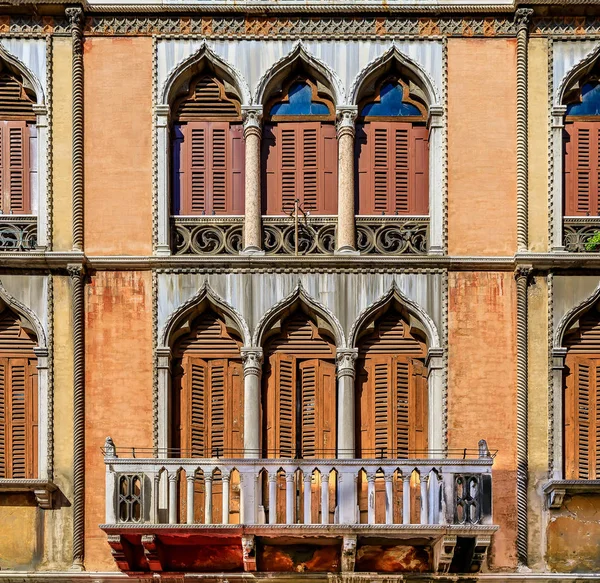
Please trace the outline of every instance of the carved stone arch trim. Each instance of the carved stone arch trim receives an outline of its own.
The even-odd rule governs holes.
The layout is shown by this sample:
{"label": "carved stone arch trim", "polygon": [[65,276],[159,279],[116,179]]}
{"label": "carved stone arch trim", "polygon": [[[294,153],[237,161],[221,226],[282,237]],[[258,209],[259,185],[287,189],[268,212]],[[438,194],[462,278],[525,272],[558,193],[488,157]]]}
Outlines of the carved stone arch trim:
{"label": "carved stone arch trim", "polygon": [[36,97],[36,103],[39,107],[45,105],[45,96],[42,84],[36,76],[23,62],[0,45],[0,60],[4,61],[11,67],[15,68],[22,76],[24,85],[33,91]]}
{"label": "carved stone arch trim", "polygon": [[253,103],[263,105],[268,98],[280,73],[284,71],[287,67],[291,67],[297,61],[303,61],[307,67],[315,71],[325,78],[330,86],[329,88],[332,92],[334,100],[334,104],[337,106],[345,103],[345,93],[342,81],[336,73],[325,63],[310,53],[302,41],[298,41],[294,46],[290,52],[275,62],[261,77],[257,85]]}
{"label": "carved stone arch trim", "polygon": [[600,57],[600,42],[596,47],[592,50],[584,57],[570,68],[563,77],[555,91],[554,100],[554,106],[562,106],[566,94],[578,88],[579,82],[585,75],[596,63]]}
{"label": "carved stone arch trim", "polygon": [[290,307],[299,301],[316,312],[317,317],[323,319],[329,326],[333,332],[337,350],[346,348],[346,343],[344,331],[339,321],[335,315],[331,310],[311,296],[304,288],[300,281],[293,291],[287,296],[278,302],[271,308],[265,312],[255,329],[253,337],[253,346],[262,346],[265,339],[265,334],[272,324]]}
{"label": "carved stone arch trim", "polygon": [[37,339],[37,345],[40,350],[47,350],[48,347],[47,342],[46,333],[41,322],[34,311],[8,293],[0,280],[0,302],[4,303],[7,307],[16,313],[21,318],[21,324],[25,329],[34,333]]}
{"label": "carved stone arch trim", "polygon": [[563,348],[564,335],[578,319],[590,309],[600,300],[600,283],[591,295],[569,311],[561,318],[554,335],[553,348],[558,349]]}
{"label": "carved stone arch trim", "polygon": [[205,302],[213,306],[217,312],[225,318],[226,327],[234,330],[242,339],[244,347],[251,346],[250,341],[251,337],[248,325],[243,317],[237,310],[214,291],[208,282],[205,282],[196,294],[195,294],[175,310],[167,319],[159,335],[159,348],[167,348],[171,345],[178,328],[184,332],[190,328],[191,320],[197,315],[197,311]]}
{"label": "carved stone arch trim", "polygon": [[395,281],[394,281],[387,292],[360,313],[352,327],[349,336],[349,346],[353,348],[358,348],[360,333],[364,326],[370,322],[377,313],[385,309],[386,306],[395,300],[407,311],[410,317],[409,325],[411,329],[415,328],[424,332],[427,338],[428,344],[428,350],[440,348],[440,340],[439,333],[435,324],[431,318],[423,308],[403,294]]}
{"label": "carved stone arch trim", "polygon": [[403,53],[394,42],[389,49],[369,62],[357,75],[352,85],[350,92],[350,102],[354,105],[358,105],[361,93],[365,84],[377,74],[378,69],[382,69],[389,63],[395,60],[400,66],[404,67],[414,74],[419,81],[425,97],[428,108],[432,106],[441,105],[442,103],[439,92],[430,76],[423,68],[423,67]]}
{"label": "carved stone arch trim", "polygon": [[[207,45],[206,41],[202,41],[200,48],[190,56],[175,66],[168,75],[160,94],[159,104],[168,105],[173,102],[176,96],[174,93],[178,83],[186,72],[205,59],[212,63],[217,69],[221,69],[231,80],[240,98],[243,105],[249,105],[251,101],[251,96],[249,87],[245,79],[239,70],[218,55]],[[227,78],[226,81],[231,82]]]}

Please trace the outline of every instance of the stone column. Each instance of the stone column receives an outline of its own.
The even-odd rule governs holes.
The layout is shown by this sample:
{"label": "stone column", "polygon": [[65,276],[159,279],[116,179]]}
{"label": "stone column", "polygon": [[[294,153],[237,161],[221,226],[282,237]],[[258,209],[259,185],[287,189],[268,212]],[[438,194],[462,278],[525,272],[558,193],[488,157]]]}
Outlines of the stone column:
{"label": "stone column", "polygon": [[443,202],[442,198],[443,186],[442,156],[443,120],[443,106],[431,106],[429,109],[429,148],[430,152],[429,173],[429,202],[430,214],[429,237],[429,254],[441,255],[444,251],[443,240]]}
{"label": "stone column", "polygon": [[38,475],[40,479],[45,479],[52,480],[53,477],[49,462],[52,456],[49,453],[51,446],[51,432],[49,429],[51,425],[49,417],[52,411],[49,405],[48,382],[48,360],[49,352],[47,347],[37,347],[33,349],[37,358],[38,384],[38,426],[41,431],[45,431],[48,436],[38,440]]}
{"label": "stone column", "polygon": [[244,457],[249,458],[260,458],[260,419],[261,379],[263,356],[262,348],[252,347],[250,348],[242,348],[241,352],[244,368]]}
{"label": "stone column", "polygon": [[354,161],[355,119],[357,115],[357,106],[346,106],[337,110],[338,120],[337,130],[338,144],[338,218],[335,254],[357,254],[355,239],[355,214],[354,201],[355,197],[354,182]]}
{"label": "stone column", "polygon": [[343,459],[351,459],[355,457],[355,393],[354,389],[355,375],[355,364],[358,354],[358,349],[339,349],[336,356],[337,364],[338,394],[337,444],[338,458]]}
{"label": "stone column", "polygon": [[430,348],[427,355],[426,364],[428,373],[428,443],[429,457],[438,458],[443,454],[444,446],[444,429],[447,423],[445,417],[447,413],[444,407],[443,396],[443,348]]}
{"label": "stone column", "polygon": [[170,243],[170,186],[169,188],[170,165],[169,113],[170,109],[168,105],[163,104],[155,106],[157,142],[157,202],[158,210],[156,254],[166,256],[171,254]]}
{"label": "stone column", "polygon": [[564,119],[567,107],[562,105],[553,107],[551,111],[552,121],[552,142],[551,146],[553,154],[553,176],[551,198],[551,237],[550,246],[552,251],[557,252],[565,252],[563,237],[563,217],[564,213],[563,202],[563,143]]}
{"label": "stone column", "polygon": [[[36,115],[37,141],[37,170],[38,174],[37,179],[38,183],[37,196],[37,249],[51,248],[50,232],[48,227],[49,221],[47,206],[48,189],[47,178],[48,169],[46,162],[46,154],[48,146],[48,119],[46,106],[34,105],[33,109]],[[35,214],[34,210],[32,207],[32,214]],[[33,207],[33,199],[31,202]]]}
{"label": "stone column", "polygon": [[168,457],[169,439],[170,403],[170,377],[171,351],[169,347],[157,347],[156,352],[157,362],[158,392],[158,457]]}
{"label": "stone column", "polygon": [[244,124],[245,154],[245,210],[244,233],[244,245],[243,254],[254,255],[261,255],[265,253],[262,249],[261,212],[261,139],[262,131],[261,126],[262,106],[243,106]]}
{"label": "stone column", "polygon": [[563,473],[563,408],[564,404],[563,385],[563,376],[567,349],[563,347],[554,347],[552,350],[552,372],[553,410],[550,411],[553,434],[551,479],[560,480],[564,478]]}

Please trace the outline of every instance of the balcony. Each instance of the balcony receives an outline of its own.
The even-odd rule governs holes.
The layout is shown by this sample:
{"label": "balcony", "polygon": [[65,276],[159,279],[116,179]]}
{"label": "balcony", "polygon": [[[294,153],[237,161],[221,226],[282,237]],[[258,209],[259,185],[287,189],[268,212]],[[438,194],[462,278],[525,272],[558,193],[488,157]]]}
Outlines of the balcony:
{"label": "balcony", "polygon": [[224,459],[140,458],[134,449],[124,458],[108,439],[105,450],[106,478],[106,524],[102,525],[119,568],[126,572],[276,572],[477,572],[483,563],[496,526],[492,522],[492,458],[484,441],[475,455],[465,450],[459,459]]}

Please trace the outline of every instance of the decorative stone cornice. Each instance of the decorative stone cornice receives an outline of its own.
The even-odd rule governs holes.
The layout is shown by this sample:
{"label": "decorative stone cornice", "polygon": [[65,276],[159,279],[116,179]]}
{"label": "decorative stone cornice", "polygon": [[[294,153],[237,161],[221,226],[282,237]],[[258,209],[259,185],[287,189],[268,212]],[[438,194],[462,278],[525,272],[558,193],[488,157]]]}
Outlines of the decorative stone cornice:
{"label": "decorative stone cornice", "polygon": [[356,374],[355,363],[358,357],[358,349],[354,348],[349,349],[338,349],[336,354],[337,374],[338,379],[349,375],[353,380]]}

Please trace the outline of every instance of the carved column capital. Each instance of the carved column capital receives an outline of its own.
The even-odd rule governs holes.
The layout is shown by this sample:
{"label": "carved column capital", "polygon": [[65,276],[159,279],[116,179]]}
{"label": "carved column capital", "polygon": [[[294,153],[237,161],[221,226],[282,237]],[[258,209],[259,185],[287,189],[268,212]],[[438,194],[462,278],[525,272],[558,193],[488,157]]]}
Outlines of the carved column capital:
{"label": "carved column capital", "polygon": [[65,14],[67,17],[72,32],[74,28],[75,29],[81,29],[83,24],[83,11],[81,7],[77,6],[73,6],[65,8]]}
{"label": "carved column capital", "polygon": [[257,347],[241,348],[241,354],[244,370],[244,378],[248,375],[261,376],[263,359],[263,352],[262,348]]}
{"label": "carved column capital", "polygon": [[85,269],[83,265],[77,264],[68,264],[67,267],[67,271],[69,275],[72,279],[76,279],[82,278],[85,274]]}
{"label": "carved column capital", "polygon": [[532,267],[527,265],[520,265],[516,267],[514,272],[514,276],[517,281],[524,279],[528,283],[530,278],[533,271]]}
{"label": "carved column capital", "polygon": [[358,356],[358,349],[339,349],[336,354],[337,370],[337,377],[340,378],[345,376],[349,376],[355,379],[355,362]]}
{"label": "carved column capital", "polygon": [[338,107],[336,112],[337,116],[337,135],[338,139],[345,135],[349,135],[354,139],[355,131],[355,121],[357,116],[358,110],[356,106],[345,106],[341,107]]}
{"label": "carved column capital", "polygon": [[516,10],[515,15],[515,21],[517,28],[517,32],[521,32],[523,30],[527,30],[531,17],[534,13],[533,9],[527,8],[521,8]]}
{"label": "carved column capital", "polygon": [[251,135],[257,135],[260,139],[262,132],[262,112],[263,114],[262,106],[254,105],[252,106],[242,106],[242,110],[244,134],[244,138],[246,139]]}

